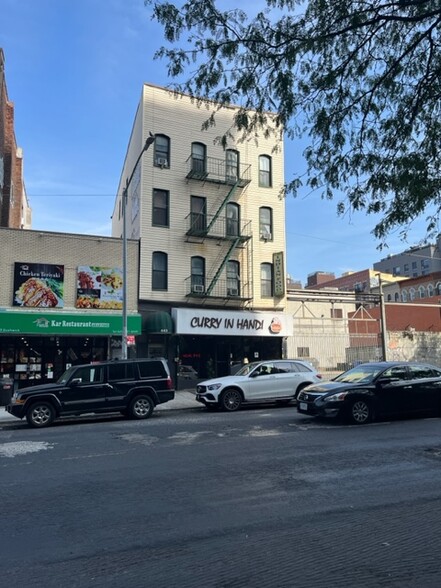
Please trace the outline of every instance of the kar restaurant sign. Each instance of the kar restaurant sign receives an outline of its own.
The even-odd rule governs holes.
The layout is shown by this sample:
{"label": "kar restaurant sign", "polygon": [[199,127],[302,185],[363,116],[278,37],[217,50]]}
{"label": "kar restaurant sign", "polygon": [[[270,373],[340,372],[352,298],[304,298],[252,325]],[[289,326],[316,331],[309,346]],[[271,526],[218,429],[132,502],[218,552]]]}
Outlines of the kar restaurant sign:
{"label": "kar restaurant sign", "polygon": [[172,314],[176,327],[176,333],[181,334],[235,336],[258,336],[262,337],[287,336],[292,335],[293,325],[292,316],[283,313],[261,312],[248,312],[220,311],[200,309],[182,309],[173,308]]}
{"label": "kar restaurant sign", "polygon": [[[15,334],[61,335],[96,335],[109,336],[122,334],[122,317],[115,315],[64,314],[51,312],[11,311],[2,311],[0,315],[0,334]],[[141,315],[128,315],[128,330],[131,335],[139,335],[141,331]]]}

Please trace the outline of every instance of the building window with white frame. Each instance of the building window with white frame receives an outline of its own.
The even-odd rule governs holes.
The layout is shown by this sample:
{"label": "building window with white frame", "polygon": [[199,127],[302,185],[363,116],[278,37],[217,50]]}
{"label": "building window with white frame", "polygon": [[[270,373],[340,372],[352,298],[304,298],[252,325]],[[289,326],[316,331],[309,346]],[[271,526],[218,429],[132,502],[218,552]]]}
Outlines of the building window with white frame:
{"label": "building window with white frame", "polygon": [[259,232],[261,240],[269,241],[273,241],[273,227],[272,212],[272,208],[268,207],[261,207],[259,210]]}
{"label": "building window with white frame", "polygon": [[269,263],[261,263],[261,297],[264,298],[273,297],[273,264]]}
{"label": "building window with white frame", "polygon": [[205,144],[198,142],[194,142],[191,146],[191,167],[192,171],[199,176],[205,175],[207,166],[206,163],[206,148]]}
{"label": "building window with white frame", "polygon": [[225,228],[227,236],[231,236],[235,237],[240,235],[239,227],[240,225],[240,208],[238,204],[234,203],[228,203],[226,207],[226,226]]}
{"label": "building window with white frame", "polygon": [[235,150],[231,149],[226,149],[226,179],[227,183],[236,183],[239,178],[239,152]]}
{"label": "building window with white frame", "polygon": [[191,285],[192,293],[199,294],[203,294],[205,291],[205,259],[200,256],[195,256],[191,258]]}
{"label": "building window with white frame", "polygon": [[272,164],[271,157],[266,155],[260,155],[259,158],[259,186],[268,188],[272,187]]}
{"label": "building window with white frame", "polygon": [[155,251],[152,255],[152,290],[159,290],[163,291],[168,289],[168,258],[167,253]]}
{"label": "building window with white frame", "polygon": [[170,139],[168,136],[160,134],[155,134],[154,151],[154,166],[162,168],[170,168]]}
{"label": "building window with white frame", "polygon": [[227,278],[227,296],[235,297],[240,296],[240,265],[238,261],[233,260],[229,260],[227,264],[226,272]]}
{"label": "building window with white frame", "polygon": [[169,227],[169,192],[165,190],[155,189],[153,190],[152,207],[152,225],[154,226]]}

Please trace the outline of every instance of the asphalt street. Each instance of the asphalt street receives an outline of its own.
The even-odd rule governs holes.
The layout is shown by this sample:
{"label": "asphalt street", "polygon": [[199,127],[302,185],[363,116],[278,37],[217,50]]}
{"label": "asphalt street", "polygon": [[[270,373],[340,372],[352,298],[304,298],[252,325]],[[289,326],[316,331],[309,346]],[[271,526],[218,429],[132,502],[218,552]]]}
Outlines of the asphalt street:
{"label": "asphalt street", "polygon": [[298,415],[294,407],[277,408],[265,407],[245,409],[233,414],[207,412],[199,407],[156,411],[148,421],[139,422],[117,417],[102,417],[56,423],[47,429],[35,430],[18,421],[0,423],[1,537],[0,577],[8,588],[163,587],[251,588],[280,587],[347,587],[428,588],[440,586],[441,458],[440,419],[411,419],[356,427],[316,421]]}

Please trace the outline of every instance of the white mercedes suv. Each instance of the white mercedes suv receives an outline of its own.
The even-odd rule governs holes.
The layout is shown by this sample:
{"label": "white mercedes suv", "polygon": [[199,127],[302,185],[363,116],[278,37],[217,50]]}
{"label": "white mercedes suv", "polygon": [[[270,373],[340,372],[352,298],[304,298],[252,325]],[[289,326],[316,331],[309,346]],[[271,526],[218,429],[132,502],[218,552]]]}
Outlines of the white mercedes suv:
{"label": "white mercedes suv", "polygon": [[237,411],[243,403],[265,403],[269,402],[287,404],[296,399],[301,390],[308,385],[321,381],[321,375],[307,362],[285,359],[281,360],[262,361],[246,364],[234,375],[216,378],[200,382],[196,389],[196,400],[201,403],[209,409],[220,408],[227,411]]}

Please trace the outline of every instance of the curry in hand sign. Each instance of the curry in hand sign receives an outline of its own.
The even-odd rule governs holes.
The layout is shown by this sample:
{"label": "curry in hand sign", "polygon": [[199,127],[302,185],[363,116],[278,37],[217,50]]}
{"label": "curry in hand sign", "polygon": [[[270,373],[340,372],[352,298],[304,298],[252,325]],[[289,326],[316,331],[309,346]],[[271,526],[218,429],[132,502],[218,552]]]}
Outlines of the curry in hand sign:
{"label": "curry in hand sign", "polygon": [[228,335],[235,336],[239,335],[258,336],[289,336],[292,332],[292,316],[283,313],[261,312],[248,312],[222,311],[191,309],[171,309],[176,326],[176,332],[182,334],[197,334]]}

